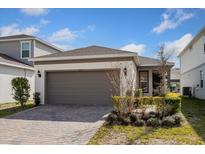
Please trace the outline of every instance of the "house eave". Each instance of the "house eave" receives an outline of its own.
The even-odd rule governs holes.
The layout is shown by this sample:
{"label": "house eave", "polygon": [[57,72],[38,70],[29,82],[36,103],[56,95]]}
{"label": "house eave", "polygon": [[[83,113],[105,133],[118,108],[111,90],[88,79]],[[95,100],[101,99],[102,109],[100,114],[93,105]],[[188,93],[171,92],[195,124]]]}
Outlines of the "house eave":
{"label": "house eave", "polygon": [[16,41],[20,41],[31,40],[35,40],[40,42],[54,49],[60,51],[58,52],[63,52],[65,51],[61,49],[43,40],[35,37],[25,37],[27,38],[22,38],[8,39],[4,39],[0,40],[0,42]]}
{"label": "house eave", "polygon": [[31,67],[27,66],[29,67],[23,66],[12,64],[1,62],[0,61],[0,65],[2,65],[12,67],[23,69],[25,69],[29,70],[34,71],[34,69],[35,68]]}
{"label": "house eave", "polygon": [[89,59],[93,59],[108,58],[116,58],[120,57],[118,58],[125,57],[136,57],[136,55],[132,54],[111,54],[109,55],[97,55],[81,56],[75,56],[59,57],[53,57],[37,58],[39,57],[29,59],[29,61],[53,61],[68,60],[74,60]]}

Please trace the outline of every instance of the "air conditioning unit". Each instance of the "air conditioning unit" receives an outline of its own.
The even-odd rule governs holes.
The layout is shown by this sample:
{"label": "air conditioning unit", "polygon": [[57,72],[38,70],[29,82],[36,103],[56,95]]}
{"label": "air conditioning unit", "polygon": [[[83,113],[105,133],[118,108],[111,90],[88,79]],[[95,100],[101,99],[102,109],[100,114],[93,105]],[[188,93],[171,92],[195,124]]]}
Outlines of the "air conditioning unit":
{"label": "air conditioning unit", "polygon": [[183,96],[192,96],[192,87],[183,87]]}

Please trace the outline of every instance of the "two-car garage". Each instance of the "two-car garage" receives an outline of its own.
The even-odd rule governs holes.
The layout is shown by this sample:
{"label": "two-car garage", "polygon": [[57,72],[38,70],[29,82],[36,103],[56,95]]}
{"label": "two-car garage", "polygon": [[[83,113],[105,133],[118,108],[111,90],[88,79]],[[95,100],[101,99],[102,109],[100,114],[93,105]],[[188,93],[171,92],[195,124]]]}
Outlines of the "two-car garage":
{"label": "two-car garage", "polygon": [[35,70],[35,91],[40,93],[41,103],[43,104],[58,105],[62,105],[66,104],[71,105],[94,105],[101,106],[112,105],[111,95],[126,95],[127,90],[129,90],[127,84],[128,80],[133,82],[133,88],[136,83],[137,75],[137,67],[138,61],[135,53],[114,49],[104,47],[94,46],[89,47],[81,48],[65,52],[52,54],[39,57],[33,58]]}
{"label": "two-car garage", "polygon": [[111,105],[111,91],[114,91],[114,88],[108,76],[108,74],[110,74],[114,71],[95,70],[93,71],[65,71],[47,72],[46,75],[46,87],[45,91],[46,91],[45,103],[48,104],[55,104],[53,105],[59,104],[80,105]]}

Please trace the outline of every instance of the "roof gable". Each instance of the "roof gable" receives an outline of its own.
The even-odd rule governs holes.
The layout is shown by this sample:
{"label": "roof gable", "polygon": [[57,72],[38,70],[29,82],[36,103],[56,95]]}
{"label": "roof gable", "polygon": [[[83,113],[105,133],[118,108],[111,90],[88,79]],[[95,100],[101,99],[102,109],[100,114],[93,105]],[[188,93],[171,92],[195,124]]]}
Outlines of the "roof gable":
{"label": "roof gable", "polygon": [[70,56],[68,57],[77,56],[87,56],[102,55],[106,55],[123,54],[133,54],[133,56],[137,56],[137,54],[132,52],[120,50],[118,49],[114,49],[105,47],[97,46],[90,46],[88,47],[80,48],[71,50],[64,52],[60,53],[56,53],[48,55],[37,57],[38,58],[48,58],[57,57],[61,57]]}
{"label": "roof gable", "polygon": [[23,34],[18,34],[20,35],[16,35],[6,36],[0,37],[0,42],[10,41],[23,40],[28,40],[26,39],[34,40],[38,41],[44,44],[49,47],[54,49],[59,52],[63,52],[64,50],[61,49],[52,44],[45,41],[37,37],[29,35]]}
{"label": "roof gable", "polygon": [[19,39],[26,38],[35,38],[33,36],[24,34],[18,34],[20,35],[16,35],[6,36],[0,37],[0,40],[15,39]]}

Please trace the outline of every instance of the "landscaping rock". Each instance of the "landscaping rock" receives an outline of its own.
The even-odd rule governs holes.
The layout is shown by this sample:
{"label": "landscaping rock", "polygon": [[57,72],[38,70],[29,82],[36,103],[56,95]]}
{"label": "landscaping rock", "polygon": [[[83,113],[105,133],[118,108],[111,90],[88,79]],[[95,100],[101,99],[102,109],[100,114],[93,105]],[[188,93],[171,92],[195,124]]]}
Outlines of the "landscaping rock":
{"label": "landscaping rock", "polygon": [[145,110],[143,114],[143,119],[146,120],[152,117],[154,118],[155,116],[156,118],[157,112],[155,108],[148,108],[146,109]]}

